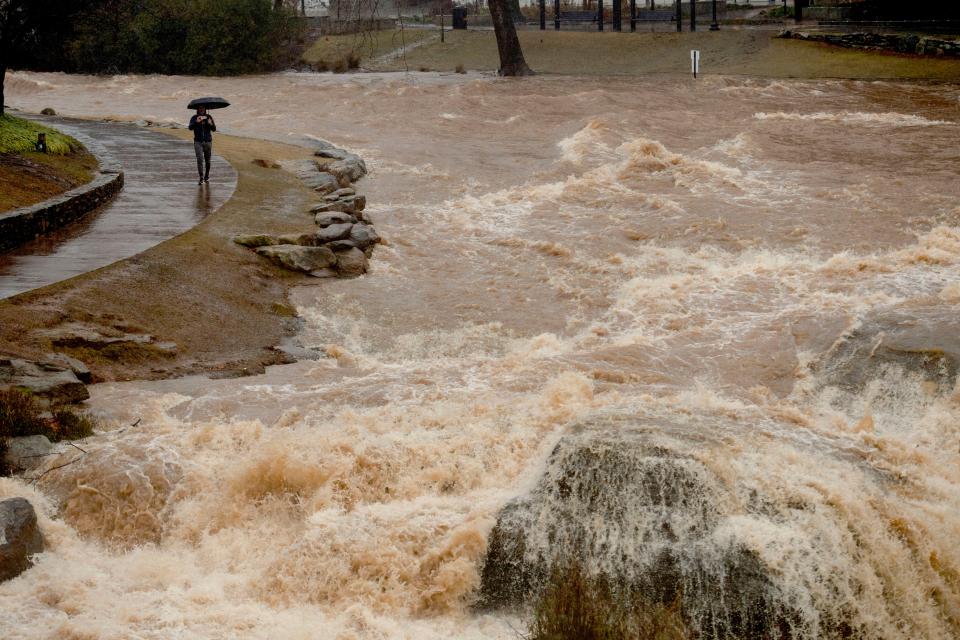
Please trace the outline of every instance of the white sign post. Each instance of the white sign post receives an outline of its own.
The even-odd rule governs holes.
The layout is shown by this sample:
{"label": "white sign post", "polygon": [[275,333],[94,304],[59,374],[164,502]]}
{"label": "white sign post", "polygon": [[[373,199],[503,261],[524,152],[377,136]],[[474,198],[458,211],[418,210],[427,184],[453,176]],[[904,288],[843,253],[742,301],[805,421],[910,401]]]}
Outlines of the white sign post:
{"label": "white sign post", "polygon": [[691,58],[692,72],[695,80],[699,71],[700,54],[700,50],[691,50]]}

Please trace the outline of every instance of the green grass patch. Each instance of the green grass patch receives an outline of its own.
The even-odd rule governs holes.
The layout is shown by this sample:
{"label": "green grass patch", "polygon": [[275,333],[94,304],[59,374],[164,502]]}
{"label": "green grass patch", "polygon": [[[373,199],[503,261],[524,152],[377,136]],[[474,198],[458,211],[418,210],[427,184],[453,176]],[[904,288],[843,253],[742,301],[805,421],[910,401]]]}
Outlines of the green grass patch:
{"label": "green grass patch", "polygon": [[354,69],[399,50],[405,45],[410,46],[431,37],[438,38],[438,33],[424,29],[413,29],[401,31],[397,30],[372,31],[353,34],[333,35],[323,36],[304,52],[302,60],[319,71],[331,70],[337,72]]}
{"label": "green grass patch", "polygon": [[0,154],[34,152],[38,133],[46,133],[48,152],[57,155],[67,155],[84,149],[83,145],[73,138],[53,129],[34,122],[4,114],[0,119]]}

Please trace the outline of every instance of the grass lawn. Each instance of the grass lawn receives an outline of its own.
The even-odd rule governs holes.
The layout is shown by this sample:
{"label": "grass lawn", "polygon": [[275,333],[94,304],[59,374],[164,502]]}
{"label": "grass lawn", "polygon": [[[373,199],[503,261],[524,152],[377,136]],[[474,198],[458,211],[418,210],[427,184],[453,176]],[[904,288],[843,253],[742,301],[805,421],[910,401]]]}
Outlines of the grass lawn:
{"label": "grass lawn", "polygon": [[[661,73],[690,74],[690,49],[701,50],[701,73],[708,74],[809,78],[929,79],[955,82],[960,80],[960,61],[839,48],[817,43],[774,38],[776,32],[768,30],[727,28],[717,32],[627,32],[557,31],[522,30],[518,33],[527,62],[535,72],[578,75],[640,75]],[[493,31],[448,31],[445,43],[433,40],[408,52],[406,57],[409,68],[452,72],[459,63],[469,70],[494,71],[498,68],[497,47]],[[363,67],[378,70],[403,70],[403,60],[361,61]]]}
{"label": "grass lawn", "polygon": [[[91,181],[98,166],[96,159],[78,141],[55,130],[27,120],[5,115],[0,118],[0,213],[40,202]],[[47,134],[48,154],[35,151],[34,147],[39,131]]]}
{"label": "grass lawn", "polygon": [[[351,54],[359,59],[361,66],[367,67],[378,59],[400,49],[405,45],[410,46],[433,38],[439,40],[439,31],[427,29],[405,29],[402,31],[397,29],[350,34],[322,36],[302,56],[303,60],[321,70],[346,70],[337,68],[337,64],[342,61],[345,66]],[[399,68],[403,68],[402,58],[399,62]]]}

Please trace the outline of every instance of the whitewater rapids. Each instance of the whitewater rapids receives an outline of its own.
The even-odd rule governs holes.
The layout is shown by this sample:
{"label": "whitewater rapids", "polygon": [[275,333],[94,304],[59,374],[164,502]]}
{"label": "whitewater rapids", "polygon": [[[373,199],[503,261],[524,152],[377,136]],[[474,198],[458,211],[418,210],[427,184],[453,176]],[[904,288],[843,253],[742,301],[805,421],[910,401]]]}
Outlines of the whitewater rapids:
{"label": "whitewater rapids", "polygon": [[0,479],[0,496],[23,495],[37,505],[48,548],[31,571],[0,587],[0,629],[4,638],[515,638],[521,618],[473,610],[490,533],[504,504],[534,489],[566,427],[612,412],[681,427],[661,436],[730,486],[754,486],[772,499],[777,526],[760,526],[732,489],[721,531],[746,543],[811,622],[796,633],[815,639],[818,619],[842,614],[864,638],[949,640],[960,632],[960,395],[894,366],[855,391],[824,377],[816,364],[841,336],[888,309],[909,315],[936,339],[960,309],[960,88],[949,85],[787,80],[541,77],[514,81],[481,76],[284,74],[228,79],[14,73],[6,81],[10,105],[35,112],[50,105],[64,115],[183,122],[185,101],[196,94],[224,95],[235,105],[217,119],[224,132],[296,143],[318,136],[363,155],[372,173],[360,184],[386,246],[377,249],[369,276],[298,287],[293,299],[305,324],[301,340],[325,356],[238,380],[190,379],[96,385],[90,404],[107,428],[83,446],[91,453],[33,486],[16,479]]}

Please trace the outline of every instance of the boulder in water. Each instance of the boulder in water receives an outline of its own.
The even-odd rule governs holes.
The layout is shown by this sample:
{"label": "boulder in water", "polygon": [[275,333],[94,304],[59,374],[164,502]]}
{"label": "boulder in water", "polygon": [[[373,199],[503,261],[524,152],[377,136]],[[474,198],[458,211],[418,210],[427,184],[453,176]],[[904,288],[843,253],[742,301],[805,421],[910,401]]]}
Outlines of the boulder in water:
{"label": "boulder in water", "polygon": [[354,225],[350,223],[341,223],[339,224],[333,224],[320,229],[316,234],[316,238],[320,244],[345,239],[351,235],[351,231]]}
{"label": "boulder in water", "polygon": [[315,223],[321,227],[327,227],[334,224],[344,224],[348,223],[352,224],[357,222],[357,218],[348,213],[338,212],[334,212],[330,213],[320,213],[315,218]]}
{"label": "boulder in water", "polygon": [[915,376],[934,386],[939,393],[946,393],[954,388],[960,368],[960,318],[940,308],[919,308],[892,309],[871,313],[860,322],[858,326],[842,336],[814,366],[821,385],[837,387],[857,394],[871,383],[897,373]]}
{"label": "boulder in water", "polygon": [[366,273],[368,266],[367,257],[362,251],[356,248],[352,248],[345,251],[337,253],[337,267],[338,274],[342,277],[356,277]]}
{"label": "boulder in water", "polygon": [[29,471],[43,464],[54,447],[45,435],[32,435],[32,436],[12,437],[6,440],[7,447],[3,457],[3,466],[15,473]]}
{"label": "boulder in water", "polygon": [[541,480],[529,495],[515,500],[503,509],[490,536],[481,578],[481,607],[524,609],[541,598],[552,575],[572,563],[581,566],[590,575],[600,576],[625,593],[641,593],[647,601],[668,605],[681,599],[684,617],[700,639],[781,637],[781,629],[790,626],[797,614],[772,581],[773,571],[737,539],[717,532],[735,498],[719,477],[697,460],[654,439],[654,429],[629,428],[629,420],[610,419],[606,428],[582,429],[563,438],[553,450]]}
{"label": "boulder in water", "polygon": [[38,526],[36,514],[30,502],[20,496],[0,501],[0,581],[5,581],[16,577],[32,565],[31,556],[43,551],[43,539]]}

